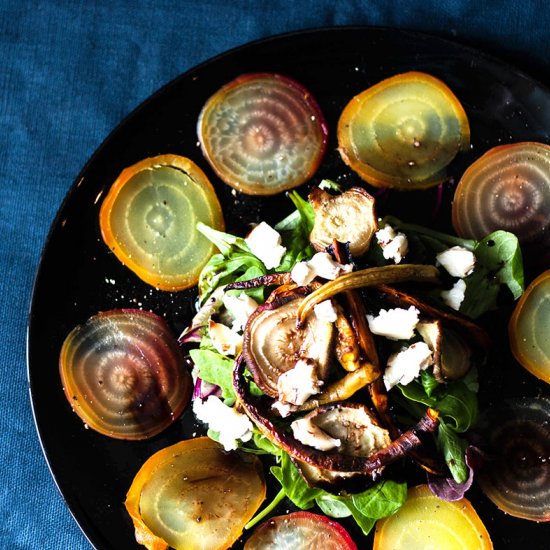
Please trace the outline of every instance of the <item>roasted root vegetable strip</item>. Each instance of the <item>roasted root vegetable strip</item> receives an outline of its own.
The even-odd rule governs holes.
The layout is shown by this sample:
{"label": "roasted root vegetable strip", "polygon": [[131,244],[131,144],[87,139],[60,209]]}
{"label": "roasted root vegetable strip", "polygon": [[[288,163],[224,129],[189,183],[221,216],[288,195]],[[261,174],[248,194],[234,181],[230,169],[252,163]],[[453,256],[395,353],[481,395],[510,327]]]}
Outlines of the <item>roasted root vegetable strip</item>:
{"label": "roasted root vegetable strip", "polygon": [[365,287],[408,282],[426,282],[437,283],[439,272],[435,266],[418,264],[404,264],[402,265],[391,265],[379,267],[372,267],[344,274],[333,280],[326,283],[305,298],[298,311],[297,321],[300,325],[312,311],[315,305],[342,292]]}
{"label": "roasted root vegetable strip", "polygon": [[403,457],[409,452],[422,444],[421,434],[434,432],[438,425],[438,412],[429,408],[426,413],[418,423],[385,448],[368,457],[336,453],[324,452],[303,444],[290,433],[286,431],[270,419],[270,405],[273,401],[269,399],[255,397],[251,395],[247,381],[244,375],[245,365],[244,357],[240,356],[235,365],[233,376],[233,384],[238,401],[246,413],[261,431],[271,442],[280,447],[293,458],[327,470],[370,475],[374,477],[387,465]]}
{"label": "roasted root vegetable strip", "polygon": [[372,364],[365,363],[356,370],[347,374],[340,379],[332,383],[321,393],[313,399],[309,399],[302,406],[298,407],[298,411],[310,411],[321,405],[345,400],[350,398],[361,389],[367,386],[373,382],[373,375],[376,375],[376,370]]}
{"label": "roasted root vegetable strip", "polygon": [[360,351],[357,336],[350,321],[348,319],[339,305],[336,306],[337,314],[335,324],[338,337],[335,346],[335,355],[339,363],[346,371],[351,372],[355,371],[361,367],[360,358]]}
{"label": "roasted root vegetable strip", "polygon": [[237,281],[226,285],[225,290],[243,290],[265,286],[275,286],[288,285],[293,283],[290,272],[282,272],[280,273],[276,273],[260,276],[253,279],[242,281]]}
{"label": "roasted root vegetable strip", "polygon": [[[376,345],[372,334],[368,325],[365,308],[362,300],[359,294],[354,290],[348,290],[344,292],[344,296],[352,325],[357,336],[359,347],[365,359],[374,365],[375,368],[379,368],[379,360]],[[336,261],[342,264],[349,262],[350,258],[346,258],[344,247],[340,242],[334,240],[330,248],[335,257]]]}

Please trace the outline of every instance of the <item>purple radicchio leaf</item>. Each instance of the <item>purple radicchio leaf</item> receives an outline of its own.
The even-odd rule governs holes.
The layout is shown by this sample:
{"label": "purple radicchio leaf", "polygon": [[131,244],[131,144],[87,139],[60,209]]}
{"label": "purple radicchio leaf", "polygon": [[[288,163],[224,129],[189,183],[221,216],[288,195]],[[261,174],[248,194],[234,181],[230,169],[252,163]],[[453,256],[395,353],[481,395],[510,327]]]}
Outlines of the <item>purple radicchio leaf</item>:
{"label": "purple radicchio leaf", "polygon": [[475,471],[478,471],[484,461],[484,453],[474,446],[471,445],[466,448],[465,459],[469,472],[468,479],[463,483],[458,483],[451,477],[438,476],[433,474],[427,473],[427,484],[434,495],[446,501],[457,501],[463,498],[465,494],[470,488],[473,483]]}
{"label": "purple radicchio leaf", "polygon": [[211,395],[219,397],[223,394],[220,387],[214,384],[205,381],[197,377],[194,388],[193,395],[193,399],[200,399],[203,401],[207,399]]}

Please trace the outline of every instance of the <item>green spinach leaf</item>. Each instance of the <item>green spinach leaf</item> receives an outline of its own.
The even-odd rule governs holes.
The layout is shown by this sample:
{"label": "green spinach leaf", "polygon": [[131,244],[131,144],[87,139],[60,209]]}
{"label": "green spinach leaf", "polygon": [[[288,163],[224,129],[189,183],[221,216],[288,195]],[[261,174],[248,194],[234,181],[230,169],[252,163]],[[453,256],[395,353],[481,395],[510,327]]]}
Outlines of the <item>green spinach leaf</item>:
{"label": "green spinach leaf", "polygon": [[222,392],[222,397],[226,405],[231,406],[235,401],[235,395],[233,387],[232,378],[234,360],[224,356],[213,350],[207,349],[191,349],[189,352],[191,358],[197,369],[199,377],[209,383],[214,384],[220,387]]}

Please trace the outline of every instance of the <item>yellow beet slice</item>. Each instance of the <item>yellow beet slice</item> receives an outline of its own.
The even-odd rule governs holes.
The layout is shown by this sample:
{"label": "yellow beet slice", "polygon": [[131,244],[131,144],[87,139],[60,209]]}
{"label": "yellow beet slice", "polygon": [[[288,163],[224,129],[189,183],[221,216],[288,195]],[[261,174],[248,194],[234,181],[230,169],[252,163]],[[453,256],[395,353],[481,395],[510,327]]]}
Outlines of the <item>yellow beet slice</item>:
{"label": "yellow beet slice", "polygon": [[224,230],[224,222],[221,208],[213,187],[202,170],[192,160],[176,155],[161,155],[145,159],[123,170],[111,187],[101,206],[100,215],[100,227],[103,240],[121,262],[147,283],[162,290],[175,291],[186,289],[196,284],[201,270],[215,250],[214,245],[196,229],[197,222],[202,222],[218,230]]}
{"label": "yellow beet slice", "polygon": [[445,169],[459,151],[468,149],[470,141],[470,129],[467,116],[460,102],[447,85],[437,78],[422,72],[412,71],[391,77],[365,90],[350,100],[342,112],[338,123],[337,134],[339,150],[342,158],[359,176],[372,185],[406,190],[427,188],[446,180]]}
{"label": "yellow beet slice", "polygon": [[201,437],[185,440],[157,452],[148,459],[137,473],[128,492],[125,506],[134,523],[136,540],[151,550],[164,550],[169,547],[179,550],[209,549],[213,550],[229,548],[239,537],[245,525],[252,517],[264,499],[266,490],[261,464],[257,457],[225,452],[222,446],[207,437]]}
{"label": "yellow beet slice", "polygon": [[377,522],[376,526],[373,550],[487,550],[493,548],[488,532],[470,502],[466,498],[453,502],[445,501],[435,496],[425,484],[409,489],[408,497],[405,505],[393,515]]}
{"label": "yellow beet slice", "polygon": [[511,350],[518,362],[529,372],[545,382],[550,383],[550,269],[538,276],[528,287],[517,303],[508,327]]}

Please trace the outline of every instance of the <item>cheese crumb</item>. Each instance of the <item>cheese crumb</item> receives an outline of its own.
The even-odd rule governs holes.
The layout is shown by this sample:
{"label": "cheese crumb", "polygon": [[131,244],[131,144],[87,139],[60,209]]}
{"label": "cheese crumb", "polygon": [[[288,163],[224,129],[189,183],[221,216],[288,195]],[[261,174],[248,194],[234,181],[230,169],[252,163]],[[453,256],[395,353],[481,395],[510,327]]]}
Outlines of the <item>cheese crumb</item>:
{"label": "cheese crumb", "polygon": [[314,312],[317,318],[321,320],[333,323],[337,320],[337,312],[331,300],[327,298],[327,300],[322,301],[314,306]]}
{"label": "cheese crumb", "polygon": [[454,309],[458,311],[465,297],[466,283],[463,279],[458,279],[452,288],[446,291],[441,291],[440,295],[444,303]]}
{"label": "cheese crumb", "polygon": [[399,308],[395,308],[387,310],[381,309],[377,316],[367,315],[368,324],[371,331],[374,334],[380,335],[392,340],[408,340],[414,336],[414,330],[419,321],[419,310],[412,305],[407,309]]}
{"label": "cheese crumb", "polygon": [[330,254],[323,252],[317,252],[310,260],[299,262],[295,265],[291,272],[291,277],[294,282],[301,286],[308,284],[317,276],[329,280],[333,280],[343,273],[350,272],[353,268],[351,264],[341,264],[333,260]]}
{"label": "cheese crumb", "polygon": [[221,323],[217,323],[211,319],[209,321],[208,331],[214,348],[221,354],[225,356],[236,356],[242,348],[243,336],[239,334],[227,326]]}
{"label": "cheese crumb", "polygon": [[293,368],[280,375],[277,381],[277,385],[280,402],[301,406],[310,396],[320,392],[320,388],[323,382],[318,379],[315,368],[315,364],[311,361],[300,359]]}
{"label": "cheese crumb", "polygon": [[397,384],[406,385],[414,380],[419,374],[433,363],[433,358],[432,353],[428,345],[424,342],[417,342],[399,352],[392,355],[388,358],[387,366],[383,376],[384,381],[387,391]]}
{"label": "cheese crumb", "polygon": [[224,295],[223,302],[226,307],[233,318],[232,330],[237,331],[242,331],[249,317],[258,308],[258,303],[244,292],[237,296],[229,294]]}
{"label": "cheese crumb", "polygon": [[246,238],[245,241],[253,254],[262,261],[267,269],[271,269],[279,266],[283,256],[287,249],[281,245],[282,239],[280,234],[268,224],[263,221],[255,226]]}
{"label": "cheese crumb", "polygon": [[252,438],[253,430],[253,424],[247,416],[226,405],[217,396],[210,396],[204,401],[196,398],[193,403],[193,410],[197,418],[202,422],[208,425],[210,429],[219,434],[219,441],[224,447],[226,451],[237,450],[239,440],[244,442],[248,441]]}
{"label": "cheese crumb", "polygon": [[382,249],[384,258],[393,260],[396,264],[401,262],[408,251],[408,240],[405,234],[401,232],[396,233],[392,226],[386,224],[382,229],[378,230],[375,234],[378,243]]}
{"label": "cheese crumb", "polygon": [[340,439],[336,439],[331,437],[315,424],[314,424],[310,418],[305,417],[296,420],[290,424],[295,438],[305,445],[310,446],[322,451],[327,451],[339,447],[341,443]]}
{"label": "cheese crumb", "polygon": [[464,278],[473,272],[476,261],[475,255],[471,251],[459,246],[454,246],[436,255],[437,263],[445,268],[445,269],[452,277]]}

